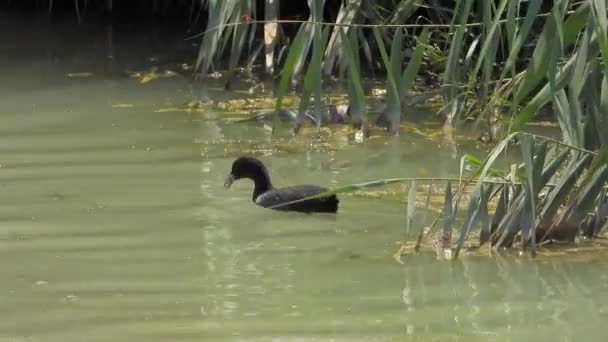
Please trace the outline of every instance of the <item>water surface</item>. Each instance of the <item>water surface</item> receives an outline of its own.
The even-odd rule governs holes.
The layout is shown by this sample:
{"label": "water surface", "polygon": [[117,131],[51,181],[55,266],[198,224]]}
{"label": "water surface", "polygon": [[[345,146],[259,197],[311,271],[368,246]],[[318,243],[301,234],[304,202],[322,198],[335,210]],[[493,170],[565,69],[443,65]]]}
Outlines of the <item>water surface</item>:
{"label": "water surface", "polygon": [[[602,260],[578,262],[558,258],[545,261],[516,258],[466,257],[457,262],[439,262],[430,254],[405,256],[401,265],[391,258],[403,233],[405,204],[394,199],[343,196],[339,215],[310,215],[262,210],[251,203],[252,184],[241,180],[227,191],[221,185],[235,155],[256,150],[268,165],[276,185],[307,183],[334,186],[384,177],[417,177],[423,168],[435,176],[447,176],[459,166],[450,148],[406,133],[397,138],[379,138],[360,143],[349,140],[324,144],[308,137],[290,139],[285,133],[279,145],[260,124],[230,124],[221,113],[154,112],[162,106],[187,102],[201,94],[201,88],[182,76],[142,85],[116,71],[129,65],[146,67],[145,56],[159,53],[144,39],[121,40],[133,56],[117,60],[109,71],[105,49],[94,40],[51,40],[46,47],[50,54],[32,52],[7,34],[8,57],[0,66],[0,121],[0,341],[438,341],[540,341],[605,340],[602,324],[608,317],[608,264]],[[92,71],[93,78],[67,78],[65,72]],[[30,35],[43,34],[57,38],[61,32],[31,30]],[[52,57],[56,51],[69,51],[60,57]],[[80,50],[66,48],[75,43]]]}

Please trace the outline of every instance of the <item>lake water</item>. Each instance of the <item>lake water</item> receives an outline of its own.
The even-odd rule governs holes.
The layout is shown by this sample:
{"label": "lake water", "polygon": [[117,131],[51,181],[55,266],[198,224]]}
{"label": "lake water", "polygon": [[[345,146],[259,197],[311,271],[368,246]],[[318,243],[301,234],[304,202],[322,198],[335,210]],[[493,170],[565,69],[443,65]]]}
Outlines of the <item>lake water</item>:
{"label": "lake water", "polygon": [[[287,133],[274,137],[261,125],[228,122],[222,112],[154,112],[160,108],[180,104],[204,95],[219,97],[221,92],[211,86],[204,88],[181,76],[141,84],[119,72],[130,67],[147,67],[146,57],[168,52],[148,40],[129,36],[116,41],[116,62],[108,63],[104,36],[91,38],[78,34],[12,21],[4,14],[0,39],[4,58],[0,64],[0,239],[0,341],[454,341],[604,341],[607,335],[603,322],[608,318],[608,263],[600,258],[583,262],[559,258],[484,257],[466,256],[455,262],[437,261],[432,253],[405,256],[401,265],[392,258],[403,235],[405,204],[393,198],[343,196],[339,215],[311,215],[277,212],[255,207],[251,200],[252,183],[240,180],[228,191],[222,185],[234,157],[254,151],[269,165],[275,185],[307,183],[335,186],[388,177],[416,177],[424,170],[434,176],[455,175],[459,161],[445,145],[407,134],[394,138],[380,136],[361,143],[338,136],[320,141],[309,136],[291,138]],[[94,76],[78,78],[65,77],[70,72],[92,72]],[[15,29],[26,36],[15,40]]]}

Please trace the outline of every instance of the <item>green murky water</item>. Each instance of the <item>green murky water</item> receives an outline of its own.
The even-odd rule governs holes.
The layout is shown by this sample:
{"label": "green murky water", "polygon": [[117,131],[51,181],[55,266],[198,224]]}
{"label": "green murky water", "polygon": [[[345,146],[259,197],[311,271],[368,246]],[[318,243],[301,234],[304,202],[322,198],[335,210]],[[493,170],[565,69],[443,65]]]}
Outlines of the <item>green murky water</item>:
{"label": "green murky water", "polygon": [[[82,43],[82,52],[72,50],[56,58],[42,52],[17,58],[20,45],[14,42],[4,49],[16,48],[0,66],[0,222],[0,341],[425,341],[571,341],[581,338],[588,341],[604,341],[606,333],[602,324],[608,317],[608,264],[603,261],[574,262],[561,259],[545,261],[510,258],[466,257],[458,262],[438,262],[429,254],[406,256],[402,266],[391,258],[403,230],[404,204],[394,200],[344,196],[338,216],[273,212],[251,204],[251,184],[243,180],[228,191],[221,186],[232,160],[241,151],[264,151],[276,185],[311,183],[334,186],[384,177],[418,176],[421,168],[433,175],[446,176],[459,165],[447,147],[404,134],[397,139],[379,138],[359,144],[342,138],[325,145],[302,137],[288,149],[273,144],[269,133],[261,125],[228,123],[216,111],[194,114],[179,112],[154,113],[161,106],[188,101],[201,91],[181,77],[141,85],[125,76],[107,75],[94,59],[105,50],[90,51],[95,42]],[[64,73],[94,70],[94,77],[66,78]],[[151,53],[142,42],[141,54]]]}

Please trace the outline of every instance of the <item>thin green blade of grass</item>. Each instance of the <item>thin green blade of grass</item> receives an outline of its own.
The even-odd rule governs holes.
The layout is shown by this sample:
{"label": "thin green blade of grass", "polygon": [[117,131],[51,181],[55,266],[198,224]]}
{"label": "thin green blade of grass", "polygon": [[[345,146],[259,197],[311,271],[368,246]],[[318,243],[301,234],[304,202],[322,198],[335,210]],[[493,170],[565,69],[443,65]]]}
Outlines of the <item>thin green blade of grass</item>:
{"label": "thin green blade of grass", "polygon": [[549,56],[548,63],[546,63],[547,69],[547,77],[552,94],[558,90],[556,87],[556,76],[559,62],[562,58],[564,54],[564,36],[563,29],[564,13],[565,9],[562,8],[564,3],[564,0],[558,0],[554,2],[550,14],[547,20],[552,22],[555,34],[549,46]]}
{"label": "thin green blade of grass", "polygon": [[454,5],[452,14],[450,22],[450,28],[451,32],[453,30],[456,23],[459,18],[460,17],[455,14],[460,13],[460,12],[462,4],[462,0],[456,0]]}
{"label": "thin green blade of grass", "polygon": [[425,202],[425,210],[424,212],[422,222],[425,224],[420,225],[420,229],[418,233],[414,250],[417,252],[420,250],[421,244],[424,237],[425,231],[425,225],[427,221],[427,215],[430,210],[430,204],[432,192],[433,183],[431,181],[428,186],[428,189]]}
{"label": "thin green blade of grass", "polygon": [[302,24],[298,33],[302,33],[302,47],[296,57],[294,68],[292,75],[292,84],[296,84],[298,78],[302,73],[304,69],[305,65],[306,57],[309,55],[310,49],[314,35],[312,25],[313,27],[313,22],[311,18],[308,21]]}
{"label": "thin green blade of grass", "polygon": [[[548,68],[547,61],[549,60],[556,34],[555,20],[547,20],[539,37],[530,62],[529,66],[526,70],[523,81],[519,86],[515,94],[515,102],[520,103],[540,83],[547,73]],[[563,26],[564,48],[573,43],[584,26],[587,22],[590,10],[588,5],[581,4],[573,14],[568,17]]]}
{"label": "thin green blade of grass", "polygon": [[458,21],[458,25],[451,26],[450,33],[452,36],[446,66],[444,74],[444,78],[446,85],[443,89],[443,93],[444,103],[448,104],[452,103],[454,104],[447,108],[452,108],[448,116],[448,122],[452,119],[459,107],[455,102],[459,91],[457,86],[460,82],[461,71],[459,67],[459,62],[464,43],[464,36],[470,10],[474,1],[472,0],[465,0],[463,5],[459,0],[456,7],[458,15],[453,17],[453,23]]}
{"label": "thin green blade of grass", "polygon": [[[519,1],[509,1],[506,17],[506,23],[505,23],[507,34],[508,49],[509,51],[513,50],[515,43],[516,34],[519,29],[518,23],[516,17],[518,13],[519,5]],[[532,7],[535,3],[540,5],[541,0],[535,0],[531,2],[528,8]]]}
{"label": "thin green blade of grass", "polygon": [[471,154],[464,154],[463,157],[464,160],[471,164],[479,167],[482,165],[482,161],[478,158],[475,156]]}
{"label": "thin green blade of grass", "polygon": [[[465,163],[467,155],[468,154],[466,154],[462,156],[460,160],[459,177],[459,184],[458,182],[459,188],[462,187],[462,182],[464,174],[465,168]],[[479,160],[479,164],[476,164],[477,166],[476,172],[477,171],[481,170],[480,169],[481,162]],[[472,156],[471,156],[471,157],[475,158]]]}
{"label": "thin green blade of grass", "polygon": [[458,258],[460,250],[464,247],[464,243],[469,237],[471,233],[479,223],[482,230],[489,231],[488,199],[488,194],[492,192],[492,186],[489,186],[487,190],[482,187],[479,193],[475,193],[471,198],[464,222],[464,225],[454,250],[454,258]]}
{"label": "thin green blade of grass", "polygon": [[588,24],[583,32],[578,48],[576,52],[574,65],[569,84],[569,90],[572,97],[577,98],[579,97],[588,79],[588,74],[585,72],[589,63],[589,49],[592,35],[594,29],[592,25]]}
{"label": "thin green blade of grass", "polygon": [[315,35],[313,39],[313,54],[312,59],[309,65],[309,69],[311,69],[313,73],[312,84],[312,89],[314,100],[314,117],[315,115],[317,129],[320,129],[321,123],[321,95],[322,91],[321,68],[323,56],[323,52],[328,39],[329,28],[322,29],[318,24],[315,28]]}
{"label": "thin green blade of grass", "polygon": [[273,127],[277,127],[279,116],[278,118],[279,111],[282,107],[282,103],[285,96],[287,94],[291,76],[293,73],[296,60],[303,46],[303,39],[304,39],[302,31],[299,31],[296,35],[287,55],[284,65],[283,65],[279,82],[279,86],[277,90],[277,98],[275,108],[275,112],[273,118]]}
{"label": "thin green blade of grass", "polygon": [[[588,172],[583,183],[578,192],[573,198],[557,220],[551,226],[544,236],[548,236],[550,232],[563,227],[570,228],[571,239],[574,239],[575,234],[579,233],[580,225],[595,202],[605,183],[608,179],[608,164],[605,163],[593,172]],[[573,225],[576,231],[572,231]]]}
{"label": "thin green blade of grass", "polygon": [[[504,39],[501,37],[502,31],[499,25],[497,29],[492,26],[491,32],[485,35],[490,39],[486,41],[488,44],[486,49],[482,51],[483,55],[479,56],[483,59],[481,73],[481,82],[479,86],[479,94],[478,98],[482,106],[489,108],[488,103],[490,100],[490,90],[494,87],[495,77],[495,66],[497,65],[496,61],[499,44],[502,44]],[[487,2],[488,6],[484,6],[488,10],[484,10],[484,23],[487,16],[487,21],[491,20],[491,12],[489,8],[492,8],[496,13],[495,2]],[[500,11],[500,15],[496,14],[492,22],[496,22],[503,15]],[[487,29],[490,25],[486,23],[484,31],[487,31]],[[482,50],[485,46],[485,43],[482,47]]]}
{"label": "thin green blade of grass", "polygon": [[[537,191],[536,189],[540,174],[538,170],[542,170],[542,165],[539,167],[534,159],[534,140],[529,136],[525,135],[521,137],[521,151],[523,159],[526,176],[525,187],[525,200],[524,211],[521,224],[522,238],[522,243],[524,250],[534,234],[534,230],[536,213],[536,201]],[[544,155],[542,156],[537,155],[538,160],[542,158],[544,161]]]}
{"label": "thin green blade of grass", "polygon": [[521,230],[521,226],[522,216],[525,208],[526,202],[525,190],[519,193],[512,201],[509,212],[505,216],[498,226],[494,234],[498,238],[494,246],[495,249],[502,247],[508,248],[512,246],[516,236]]}
{"label": "thin green blade of grass", "polygon": [[295,61],[294,70],[292,76],[292,80],[295,84],[295,78],[299,76],[304,68],[305,62],[314,39],[318,24],[317,23],[323,22],[323,12],[324,0],[309,0],[307,2],[310,12],[308,20],[300,26],[299,32],[303,32],[305,34],[303,40],[304,40],[303,47],[300,51]]}
{"label": "thin green blade of grass", "polygon": [[564,89],[559,89],[555,95],[554,103],[555,105],[558,122],[562,129],[564,142],[570,145],[583,148],[584,146],[584,135],[582,131],[582,122],[579,121],[579,115],[577,111],[573,111],[570,100],[568,98]]}
{"label": "thin green blade of grass", "polygon": [[[311,95],[312,93],[314,73],[312,68],[308,68],[308,69],[304,76],[302,91],[300,95],[300,99],[296,123],[296,132],[300,126],[306,121],[307,113],[306,113],[309,107]],[[315,116],[315,124],[317,119]]]}
{"label": "thin green blade of grass", "polygon": [[600,236],[600,234],[608,228],[608,220],[605,220],[606,217],[608,217],[608,202],[605,198],[601,203],[596,217],[593,223],[592,229],[593,229],[591,237],[595,237]]}
{"label": "thin green blade of grass", "polygon": [[416,184],[413,179],[410,183],[407,200],[406,226],[406,230],[405,235],[407,239],[410,235],[411,229],[413,224],[416,210]]}
{"label": "thin green blade of grass", "polygon": [[[499,155],[503,153],[503,152],[508,145],[508,143],[516,136],[520,134],[517,132],[513,132],[506,137],[497,144],[493,149],[485,160],[480,169],[479,175],[477,183],[475,187],[474,193],[479,193],[483,185],[483,181],[487,179],[489,171],[494,163],[497,159]],[[500,231],[504,230],[504,224],[511,222],[506,220],[511,220],[512,216],[510,212],[509,214],[511,215],[507,215],[499,225],[496,233],[500,235]],[[505,233],[503,233],[500,239],[501,243],[504,239]]]}
{"label": "thin green blade of grass", "polygon": [[423,5],[425,1],[419,0],[406,0],[404,1],[397,1],[394,10],[392,10],[392,14],[390,18],[386,22],[389,24],[402,24],[406,22],[415,12],[418,7]]}
{"label": "thin green blade of grass", "polygon": [[576,198],[572,206],[579,217],[582,219],[589,211],[593,209],[595,201],[602,190],[608,178],[608,164],[604,164],[597,169],[592,173],[590,172],[583,183],[581,192]]}
{"label": "thin green blade of grass", "polygon": [[[232,77],[236,68],[243,50],[245,46],[245,43],[249,29],[249,25],[240,24],[233,27],[233,36],[231,49],[229,61],[229,77],[228,75],[229,82]],[[241,2],[240,6],[237,5],[237,9],[233,13],[231,17],[230,22],[238,23],[242,14],[243,13],[248,13],[249,11],[248,5],[250,1]]]}
{"label": "thin green blade of grass", "polygon": [[[320,110],[316,102],[320,102],[315,94],[315,68],[309,67],[305,73],[303,85],[299,103],[294,132],[297,132],[304,123],[309,121],[309,119],[313,119],[316,127],[320,128],[321,116]],[[312,117],[308,112],[310,105],[311,96],[313,96],[314,109]]]}
{"label": "thin green blade of grass", "polygon": [[591,0],[592,5],[591,5],[593,16],[596,23],[595,28],[598,39],[598,45],[599,43],[604,69],[604,74],[608,76],[608,16],[606,15],[607,11],[607,5],[605,0]]}
{"label": "thin green blade of grass", "polygon": [[549,225],[550,221],[555,215],[560,207],[566,200],[570,192],[575,186],[577,181],[585,169],[592,159],[590,155],[579,156],[580,152],[574,152],[571,161],[564,172],[564,176],[561,177],[557,184],[548,194],[544,202],[539,216],[540,224],[545,226]]}
{"label": "thin green blade of grass", "polygon": [[366,115],[365,95],[360,70],[360,66],[358,56],[358,41],[356,32],[351,32],[350,37],[347,37],[343,30],[339,28],[342,43],[348,70],[348,76],[349,80],[348,84],[350,103],[350,107],[351,119],[354,126],[360,126],[361,124],[362,117]]}
{"label": "thin green blade of grass", "polygon": [[464,225],[456,244],[454,251],[454,258],[458,258],[459,253],[470,233],[473,227],[477,221],[479,215],[480,205],[480,201],[481,195],[484,191],[482,186],[471,198],[464,221]]}
{"label": "thin green blade of grass", "polygon": [[[492,166],[500,154],[504,151],[508,144],[515,136],[520,134],[517,132],[513,132],[506,137],[497,144],[492,150],[488,156],[485,160],[482,166],[478,181],[476,187],[480,189],[483,184],[483,180],[487,178],[489,172]],[[478,191],[478,189],[475,190]]]}
{"label": "thin green blade of grass", "polygon": [[398,95],[399,94],[397,86],[397,78],[400,74],[395,72],[393,69],[393,62],[389,57],[385,46],[384,41],[378,28],[374,26],[373,32],[381,54],[387,74],[387,108],[386,113],[391,127],[388,127],[393,134],[399,126],[395,127],[394,123],[400,121],[401,110],[400,101]]}
{"label": "thin green blade of grass", "polygon": [[[549,84],[545,84],[524,107],[513,121],[510,129],[516,131],[522,129],[524,125],[530,121],[535,113],[552,98],[554,95]],[[565,65],[560,68],[557,74],[555,88],[560,89],[567,85],[574,66],[576,54],[568,59]],[[599,52],[597,48],[597,44],[594,44],[593,37],[589,49],[589,58],[595,58]]]}
{"label": "thin green blade of grass", "polygon": [[524,206],[525,194],[521,185],[516,185],[512,195],[508,200],[509,204],[508,209],[502,219],[493,221],[498,223],[494,224],[490,238],[492,241],[493,249],[496,250],[502,247],[510,248],[514,241],[514,238],[519,232],[522,211]]}
{"label": "thin green blade of grass", "polygon": [[[392,76],[397,87],[400,85],[401,74],[403,59],[402,49],[403,33],[402,28],[397,28],[391,44],[390,61],[392,68],[387,70],[394,74]],[[388,104],[386,113],[387,115],[389,125],[388,130],[393,134],[398,128],[401,120],[401,105],[400,90],[398,87],[395,93],[392,92],[392,86],[387,94],[388,99],[386,104]]]}
{"label": "thin green blade of grass", "polygon": [[[256,48],[255,39],[257,31],[257,24],[250,24],[249,34],[248,39],[248,54],[251,55],[258,49],[260,45]],[[247,3],[246,15],[253,19],[257,17],[257,8],[255,0],[245,0]]]}
{"label": "thin green blade of grass", "polygon": [[[348,185],[331,189],[322,193],[297,200],[292,201],[280,204],[269,208],[273,208],[298,203],[312,199],[320,198],[338,194],[343,193],[348,193],[365,189],[370,188],[378,187],[400,183],[407,182],[411,182],[412,180],[421,179],[419,178],[412,178],[408,177],[406,178],[392,178],[376,180]],[[429,181],[438,178],[428,178]],[[493,181],[489,181],[490,183]]]}
{"label": "thin green blade of grass", "polygon": [[598,122],[600,131],[599,132],[603,137],[602,141],[606,144],[608,144],[608,73],[605,73],[602,79],[599,105],[596,112],[596,122]]}
{"label": "thin green blade of grass", "polygon": [[412,86],[420,68],[430,37],[430,31],[425,27],[419,36],[417,44],[414,50],[411,58],[401,77],[400,88],[401,93],[399,97],[403,100],[407,95],[409,91]]}
{"label": "thin green blade of grass", "polygon": [[444,223],[442,232],[441,243],[441,249],[445,250],[449,249],[451,244],[451,239],[455,217],[453,210],[453,197],[451,187],[451,183],[449,180],[446,185],[445,193],[444,198],[444,206],[443,213]]}
{"label": "thin green blade of grass", "polygon": [[361,76],[361,71],[360,51],[361,49],[359,41],[359,32],[360,30],[356,28],[352,28],[348,34],[349,40],[350,51],[352,52],[352,60],[356,61],[357,70]]}
{"label": "thin green blade of grass", "polygon": [[[461,180],[463,175],[464,169],[464,162],[468,163],[472,166],[476,167],[476,170],[472,173],[473,177],[477,177],[481,170],[483,163],[480,159],[473,155],[469,154],[464,154],[461,159],[460,176]],[[501,178],[506,176],[507,172],[498,169],[490,168],[488,171],[487,175],[493,177],[497,177]]]}
{"label": "thin green blade of grass", "polygon": [[581,101],[589,113],[585,117],[585,127],[586,147],[590,149],[597,149],[601,146],[608,145],[608,116],[604,114],[602,107],[602,101],[607,101],[602,98],[604,75],[600,66],[599,60],[595,59],[589,61],[585,68],[585,73],[588,74],[584,90],[581,94]]}
{"label": "thin green blade of grass", "polygon": [[508,206],[507,210],[504,214],[501,219],[495,218],[493,221],[493,230],[490,238],[495,249],[499,247],[504,247],[504,241],[508,233],[507,230],[513,227],[514,224],[518,224],[518,212],[521,208],[524,196],[523,187],[519,185],[515,187],[511,198],[507,198]]}
{"label": "thin green blade of grass", "polygon": [[368,66],[368,69],[372,71],[372,75],[373,74],[374,66],[374,62],[375,58],[373,56],[371,48],[369,43],[366,37],[363,32],[363,30],[357,30],[357,33],[359,38],[358,40],[361,44],[361,48],[366,61]]}
{"label": "thin green blade of grass", "polygon": [[522,249],[524,252],[528,250],[528,247],[530,247],[531,256],[536,257],[536,238],[535,213],[536,213],[535,206],[535,200],[532,194],[531,195],[532,188],[531,186],[527,186],[524,191],[527,193],[524,200],[524,209],[522,213],[520,225],[521,225],[521,229]]}
{"label": "thin green blade of grass", "polygon": [[480,230],[480,245],[484,244],[483,239],[489,238],[490,234],[491,226],[488,207],[488,193],[493,190],[491,185],[487,190],[481,193],[479,213],[479,220],[481,225]]}
{"label": "thin green blade of grass", "polygon": [[[343,59],[342,52],[343,54],[343,45],[345,40],[343,34],[345,30],[347,32],[355,28],[340,26],[335,26],[326,49],[323,67],[323,74],[327,76],[331,75],[331,74],[337,61],[339,64]],[[341,3],[336,19],[336,23],[343,25],[348,25],[352,24],[355,17],[360,10],[361,0],[350,0]]]}
{"label": "thin green blade of grass", "polygon": [[[247,62],[246,67],[247,70],[252,70],[253,68],[254,62],[255,64],[262,50],[265,46],[263,43],[259,43],[257,48],[252,51],[247,58]],[[274,68],[274,64],[273,63],[272,68]]]}
{"label": "thin green blade of grass", "polygon": [[598,236],[602,230],[608,227],[608,220],[605,218],[608,218],[608,189],[604,187],[604,189],[600,195],[598,200],[598,204],[590,236]]}
{"label": "thin green blade of grass", "polygon": [[480,236],[480,246],[490,240],[491,236],[494,232],[495,229],[503,219],[508,211],[509,207],[509,192],[510,186],[507,184],[503,184],[500,193],[500,197],[491,224],[486,230],[482,229]]}
{"label": "thin green blade of grass", "polygon": [[387,69],[387,74],[389,89],[391,91],[394,93],[397,93],[397,86],[395,78],[395,74],[392,69],[392,65],[385,46],[384,41],[380,33],[378,28],[374,27],[373,30],[374,36],[378,45],[380,53],[386,69]]}
{"label": "thin green blade of grass", "polygon": [[[595,173],[598,169],[607,164],[608,164],[608,146],[602,146],[598,152],[594,157],[588,171],[590,175],[591,174]],[[586,180],[582,180],[584,181],[581,183],[581,187],[586,185]]]}
{"label": "thin green blade of grass", "polygon": [[296,132],[307,119],[306,111],[308,110],[311,94],[314,98],[314,117],[317,128],[319,128],[321,123],[321,111],[320,107],[321,103],[321,79],[320,74],[321,54],[321,50],[327,40],[328,31],[327,27],[319,37],[313,37],[313,57],[304,76],[304,83],[298,110],[298,116],[296,122]]}
{"label": "thin green blade of grass", "polygon": [[345,186],[332,189],[316,195],[293,201],[276,205],[268,208],[274,208],[284,206],[301,202],[306,201],[312,199],[325,197],[342,193],[349,193],[365,189],[383,186],[400,183],[408,181],[411,181],[411,178],[392,178],[390,179],[385,179],[353,184]]}
{"label": "thin green blade of grass", "polygon": [[[516,106],[521,103],[540,82],[547,72],[549,55],[553,50],[554,38],[556,34],[555,23],[553,20],[547,20],[544,28],[540,36],[528,68],[525,72],[523,80],[516,91],[514,98],[514,105]],[[554,84],[547,84],[538,92],[533,97],[518,114],[516,118],[511,124],[511,130],[519,130],[530,120],[540,107],[547,103],[553,97],[555,89],[560,89],[565,86],[571,73],[576,56],[572,56],[563,67],[559,68],[556,74]],[[577,39],[582,28],[586,25],[590,14],[589,3],[582,3],[577,8],[564,22],[563,31],[564,48],[566,48]],[[592,40],[592,47],[589,53],[590,59],[595,53]]]}
{"label": "thin green blade of grass", "polygon": [[533,158],[533,165],[532,174],[534,185],[533,189],[536,196],[540,190],[546,185],[541,183],[543,178],[542,176],[544,171],[545,162],[548,156],[548,141],[542,141],[535,152]]}
{"label": "thin green blade of grass", "polygon": [[394,73],[393,78],[396,80],[398,80],[402,72],[402,68],[403,56],[402,52],[403,32],[401,28],[397,28],[394,35],[392,39],[390,53],[390,62],[392,66],[391,71]]}
{"label": "thin green blade of grass", "polygon": [[218,1],[220,0],[209,0],[208,4],[209,18],[207,28],[209,31],[205,34],[203,36],[199,51],[195,65],[195,70],[204,75],[207,73],[215,55],[218,50],[218,45],[222,37],[224,30],[224,25],[234,9],[236,5],[236,0]]}
{"label": "thin green blade of grass", "polygon": [[[510,36],[514,35],[514,31],[517,33],[514,38],[509,50],[509,54],[507,60],[499,78],[499,79],[503,80],[509,70],[514,76],[515,72],[515,63],[518,57],[524,42],[527,41],[530,31],[541,7],[542,1],[540,0],[530,0],[528,4],[526,15],[520,28],[516,31],[514,27],[516,23],[514,16],[508,15],[507,24],[507,30],[509,31],[514,30],[508,34]],[[518,1],[510,1],[514,6]]]}
{"label": "thin green blade of grass", "polygon": [[543,170],[541,179],[540,184],[540,188],[544,187],[555,174],[564,161],[566,160],[570,152],[568,149],[563,149],[558,155],[550,159],[549,163]]}
{"label": "thin green blade of grass", "polygon": [[[498,9],[495,14],[493,20],[482,45],[480,52],[479,52],[477,61],[475,66],[469,75],[469,85],[471,88],[476,81],[477,75],[484,61],[489,61],[490,65],[494,64],[495,54],[490,53],[491,49],[491,46],[495,44],[495,36],[503,13],[507,5],[511,1],[507,0],[501,0]],[[484,2],[486,6],[490,6],[490,2]]]}

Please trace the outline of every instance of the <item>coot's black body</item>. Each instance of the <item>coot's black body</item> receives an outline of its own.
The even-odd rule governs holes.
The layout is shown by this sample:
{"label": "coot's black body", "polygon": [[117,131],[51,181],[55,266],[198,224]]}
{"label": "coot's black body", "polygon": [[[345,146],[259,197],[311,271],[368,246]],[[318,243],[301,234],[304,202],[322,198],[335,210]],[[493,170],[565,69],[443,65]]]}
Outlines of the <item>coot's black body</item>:
{"label": "coot's black body", "polygon": [[267,208],[279,210],[304,212],[308,213],[317,212],[336,213],[338,208],[339,201],[335,195],[319,198],[283,205],[281,204],[299,200],[308,197],[316,195],[326,191],[328,189],[314,185],[300,185],[281,188],[274,188],[271,182],[266,168],[260,160],[250,157],[240,157],[233,163],[231,172],[226,181],[225,186],[228,187],[235,181],[242,178],[247,178],[253,180],[254,184],[253,198],[251,199],[258,205]]}

